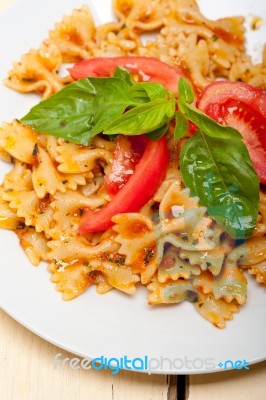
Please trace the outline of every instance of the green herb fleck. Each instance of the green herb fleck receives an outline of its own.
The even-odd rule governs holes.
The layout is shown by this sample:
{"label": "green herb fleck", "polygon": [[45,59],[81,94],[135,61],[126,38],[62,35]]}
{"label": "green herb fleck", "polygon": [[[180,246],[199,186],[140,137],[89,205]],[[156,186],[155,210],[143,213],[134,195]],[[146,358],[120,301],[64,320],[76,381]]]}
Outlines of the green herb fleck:
{"label": "green herb fleck", "polygon": [[25,223],[23,222],[19,222],[16,227],[17,230],[20,230],[25,228]]}
{"label": "green herb fleck", "polygon": [[144,263],[147,264],[148,264],[150,260],[154,257],[154,250],[146,248],[144,248],[144,252],[146,253],[144,260]]}
{"label": "green herb fleck", "polygon": [[83,266],[90,267],[90,262],[86,261],[82,264],[85,265]]}
{"label": "green herb fleck", "polygon": [[115,254],[113,258],[114,263],[119,265],[122,266],[125,264],[126,257],[125,255]]}
{"label": "green herb fleck", "polygon": [[32,155],[36,157],[37,156],[39,151],[38,145],[36,142],[33,149]]}

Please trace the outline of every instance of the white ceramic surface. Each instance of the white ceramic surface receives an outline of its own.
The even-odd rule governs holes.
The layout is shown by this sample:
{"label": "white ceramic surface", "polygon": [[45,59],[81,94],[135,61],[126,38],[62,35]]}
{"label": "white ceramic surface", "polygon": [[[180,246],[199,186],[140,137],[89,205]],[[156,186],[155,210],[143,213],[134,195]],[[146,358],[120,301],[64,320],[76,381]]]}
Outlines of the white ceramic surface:
{"label": "white ceramic surface", "polygon": [[[97,295],[93,287],[78,298],[70,302],[63,302],[60,295],[49,281],[50,276],[44,264],[37,268],[32,267],[19,245],[16,236],[11,232],[0,230],[0,306],[13,317],[28,328],[49,341],[82,356],[97,357],[103,356],[120,358],[126,355],[130,358],[142,357],[146,355],[150,358],[167,358],[175,362],[175,368],[171,369],[169,360],[162,360],[161,366],[153,371],[157,373],[199,373],[221,371],[218,363],[230,359],[234,361],[245,359],[253,363],[266,359],[265,335],[266,323],[265,290],[249,278],[248,293],[248,302],[227,326],[226,330],[218,330],[203,319],[189,303],[175,306],[152,308],[146,304],[147,291],[143,288],[139,288],[136,295],[132,297],[113,291],[103,296]],[[111,0],[45,0],[17,0],[0,14],[0,80],[5,77],[13,61],[17,59],[31,47],[37,47],[55,21],[60,21],[62,15],[85,3],[89,5],[97,23],[104,22],[112,19]],[[266,2],[262,0],[225,0],[221,1],[201,0],[199,3],[207,17],[214,17],[244,14],[250,22],[253,15],[266,16]],[[39,99],[34,95],[20,95],[0,85],[0,121],[10,121],[23,115]],[[264,19],[261,30],[248,32],[248,48],[255,60],[259,59],[259,51],[266,36],[266,23]],[[8,166],[0,162],[0,180],[8,170]],[[156,367],[156,361],[152,361],[152,367]]]}

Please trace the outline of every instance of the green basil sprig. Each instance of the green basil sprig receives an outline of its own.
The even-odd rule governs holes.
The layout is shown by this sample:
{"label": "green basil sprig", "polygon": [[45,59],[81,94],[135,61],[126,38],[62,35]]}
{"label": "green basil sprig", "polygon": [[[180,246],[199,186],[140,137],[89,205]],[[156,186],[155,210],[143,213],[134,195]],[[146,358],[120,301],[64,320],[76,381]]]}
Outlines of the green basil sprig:
{"label": "green basil sprig", "polygon": [[255,172],[246,147],[239,132],[233,128],[221,125],[207,116],[192,105],[194,98],[193,91],[189,83],[184,78],[180,78],[178,84],[178,99],[168,90],[158,83],[150,82],[135,83],[129,72],[122,68],[117,68],[113,77],[107,78],[92,78],[82,79],[70,84],[54,95],[32,108],[28,114],[21,119],[22,123],[31,126],[39,132],[60,137],[72,142],[84,145],[89,145],[96,134],[103,133],[111,137],[117,134],[132,135],[145,134],[153,140],[157,140],[167,132],[171,121],[175,120],[174,139],[179,140],[188,134],[189,120],[198,126],[198,131],[186,141],[182,148],[180,159],[180,165],[185,184],[191,191],[192,195],[198,195],[201,204],[207,207],[209,215],[213,217],[233,238],[246,238],[252,235],[258,217],[259,185],[258,177]]}
{"label": "green basil sprig", "polygon": [[127,108],[135,107],[151,100],[144,89],[142,89],[142,95],[136,96],[131,92],[131,87],[125,80],[115,77],[109,78],[97,78],[81,79],[66,86],[61,90],[49,98],[41,102],[32,108],[28,114],[24,116],[21,120],[23,124],[31,126],[39,132],[63,138],[71,142],[78,144],[86,145],[90,144],[94,136],[100,133],[114,120],[122,115]]}
{"label": "green basil sprig", "polygon": [[164,99],[158,98],[160,99],[153,100],[148,103],[133,108],[116,119],[104,129],[103,133],[108,135],[112,134],[116,134],[118,132],[126,132],[127,135],[138,135],[151,132],[160,128],[167,124],[173,117],[175,113],[175,101],[171,101]]}

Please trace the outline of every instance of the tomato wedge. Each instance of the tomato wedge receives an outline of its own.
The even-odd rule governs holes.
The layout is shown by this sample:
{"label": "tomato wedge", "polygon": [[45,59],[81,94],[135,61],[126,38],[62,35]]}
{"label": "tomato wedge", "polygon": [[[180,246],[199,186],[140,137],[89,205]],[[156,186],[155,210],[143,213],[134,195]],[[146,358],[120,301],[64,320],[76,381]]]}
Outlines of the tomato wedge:
{"label": "tomato wedge", "polygon": [[117,67],[119,66],[123,67],[134,74],[138,74],[141,81],[150,81],[159,83],[176,94],[177,90],[178,81],[180,77],[186,77],[182,70],[171,66],[155,58],[147,57],[115,57],[113,58],[93,58],[81,61],[77,63],[71,68],[69,70],[71,77],[75,80],[88,77],[107,77],[112,75]]}
{"label": "tomato wedge", "polygon": [[119,135],[116,139],[116,147],[114,151],[114,159],[111,170],[105,177],[104,182],[105,188],[107,192],[111,195],[115,195],[125,184],[129,179],[134,172],[136,166],[140,160],[142,156],[147,142],[147,138],[143,135],[135,136],[131,136]]}
{"label": "tomato wedge", "polygon": [[243,135],[243,140],[246,145],[255,169],[259,177],[262,184],[266,184],[266,92],[259,88],[254,87],[244,83],[240,82],[217,81],[207,86],[198,101],[198,108],[217,121],[223,124],[231,126],[237,129]]}
{"label": "tomato wedge", "polygon": [[144,153],[136,167],[134,172],[128,181],[108,204],[98,211],[93,211],[87,208],[82,216],[79,231],[81,235],[88,232],[93,232],[104,231],[113,225],[112,218],[115,215],[120,213],[137,212],[149,201],[156,192],[165,176],[169,158],[169,154],[165,137],[161,137],[158,141],[154,142],[147,138],[147,144]]}

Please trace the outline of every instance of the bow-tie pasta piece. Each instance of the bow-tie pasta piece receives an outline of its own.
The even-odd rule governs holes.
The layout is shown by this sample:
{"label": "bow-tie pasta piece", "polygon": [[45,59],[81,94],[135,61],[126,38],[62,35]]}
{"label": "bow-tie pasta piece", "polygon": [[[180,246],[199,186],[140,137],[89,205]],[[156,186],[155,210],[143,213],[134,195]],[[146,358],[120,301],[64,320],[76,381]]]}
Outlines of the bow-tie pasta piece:
{"label": "bow-tie pasta piece", "polygon": [[173,246],[170,246],[166,251],[158,268],[158,282],[163,283],[170,279],[175,281],[179,278],[189,279],[193,275],[200,275],[200,267],[197,265],[193,265],[190,263],[180,259],[179,256],[179,250]]}
{"label": "bow-tie pasta piece", "polygon": [[68,190],[66,193],[62,193],[58,192],[53,196],[53,200],[50,205],[53,211],[53,219],[55,222],[54,228],[50,230],[50,234],[53,239],[58,240],[63,237],[72,236],[78,236],[78,229],[83,209],[87,207],[94,209],[104,205],[107,201],[102,197],[98,196],[92,197],[86,197],[81,193],[77,191],[72,191]]}
{"label": "bow-tie pasta piece", "polygon": [[53,271],[51,278],[51,282],[56,283],[56,290],[62,293],[62,298],[65,300],[71,300],[78,296],[82,293],[90,286],[92,282],[89,275],[89,271],[87,266],[82,263],[77,262],[70,265],[66,265],[58,263],[50,265],[49,268],[51,272]]}
{"label": "bow-tie pasta piece", "polygon": [[50,236],[50,230],[53,224],[53,212],[50,206],[50,198],[39,199],[36,195],[35,191],[33,189],[32,191],[4,192],[2,196],[5,201],[9,202],[9,207],[14,210],[16,210],[17,216],[24,219],[26,226],[34,226],[37,232],[44,232],[46,237],[49,238]]}
{"label": "bow-tie pasta piece", "polygon": [[5,79],[5,85],[10,88],[24,93],[31,92],[43,93],[43,98],[47,98],[58,91],[63,88],[65,83],[63,79],[59,77],[58,72],[62,63],[62,57],[56,44],[51,41],[44,41],[38,50],[31,49],[28,53],[22,56],[20,61],[13,64],[13,69],[9,71],[8,78]]}
{"label": "bow-tie pasta piece", "polygon": [[239,312],[239,305],[233,300],[230,304],[223,299],[216,300],[212,294],[204,294],[200,291],[198,291],[198,301],[194,304],[197,310],[204,318],[210,322],[215,326],[221,329],[225,328],[227,320],[231,320],[234,313]]}
{"label": "bow-tie pasta piece", "polygon": [[206,271],[206,270],[210,271],[213,275],[217,276],[220,272],[224,263],[225,256],[232,250],[233,246],[233,241],[228,237],[223,241],[224,242],[213,249],[208,251],[195,251],[181,250],[179,255],[181,259],[185,259],[189,260],[189,263],[193,265],[200,265],[201,270]]}
{"label": "bow-tie pasta piece", "polygon": [[34,228],[28,227],[23,228],[18,230],[18,235],[20,242],[21,246],[24,250],[29,259],[34,266],[36,266],[42,261],[47,261],[47,254],[49,250],[47,245],[48,241],[44,234],[36,232]]}
{"label": "bow-tie pasta piece", "polygon": [[67,237],[62,236],[59,240],[53,240],[49,241],[48,246],[50,250],[48,257],[50,261],[56,260],[60,262],[66,262],[68,263],[74,260],[81,259],[88,261],[95,258],[108,257],[109,254],[112,255],[116,254],[118,252],[119,246],[112,238],[108,238],[104,240],[101,240],[98,244],[94,245],[90,243],[87,239],[81,236],[77,237],[73,237],[70,235],[65,236]]}
{"label": "bow-tie pasta piece", "polygon": [[145,31],[149,31],[158,29],[163,26],[163,18],[166,2],[162,0],[155,0],[151,1],[147,0],[115,0],[113,4],[115,12],[120,20],[129,27],[133,30]]}
{"label": "bow-tie pasta piece", "polygon": [[265,285],[266,287],[266,260],[256,264],[249,267],[248,271],[251,275],[255,275],[256,279],[257,282]]}
{"label": "bow-tie pasta piece", "polygon": [[104,166],[104,171],[106,174],[110,170],[113,160],[113,154],[111,151],[101,148],[96,148],[88,146],[83,146],[83,147],[70,143],[63,143],[57,147],[58,156],[56,160],[59,164],[58,169],[60,172],[67,173],[87,173],[95,168],[98,162],[102,161]]}
{"label": "bow-tie pasta piece", "polygon": [[146,288],[151,292],[148,297],[148,302],[150,305],[163,304],[168,304],[179,303],[187,300],[193,303],[194,302],[198,301],[197,293],[193,287],[191,281],[187,280],[183,280],[179,279],[178,281],[172,282],[160,283],[155,281],[151,283]]}
{"label": "bow-tie pasta piece", "polygon": [[15,160],[13,169],[8,173],[5,176],[3,183],[3,188],[7,191],[30,191],[33,189],[32,178],[32,172],[28,165],[18,160]]}
{"label": "bow-tie pasta piece", "polygon": [[247,294],[247,280],[245,276],[241,271],[238,266],[236,266],[225,264],[222,269],[221,274],[220,272],[219,276],[214,277],[213,290],[215,300],[223,298],[228,302],[235,300],[240,304],[244,304],[246,302]]}
{"label": "bow-tie pasta piece", "polygon": [[88,7],[84,5],[79,9],[75,9],[70,16],[64,16],[61,22],[55,24],[55,29],[50,31],[49,34],[50,39],[55,43],[61,55],[63,62],[76,62],[83,59],[89,58],[91,55],[91,50],[94,45],[95,28],[93,19],[90,11]]}
{"label": "bow-tie pasta piece", "polygon": [[20,226],[24,227],[24,218],[22,218],[18,217],[16,212],[14,211],[16,210],[11,209],[8,202],[4,200],[2,196],[5,191],[2,186],[1,188],[0,186],[0,228],[6,229],[13,230],[19,229]]}
{"label": "bow-tie pasta piece", "polygon": [[38,142],[38,137],[36,133],[30,128],[23,125],[16,121],[10,123],[4,123],[0,129],[0,146],[15,159],[27,164],[31,165],[35,163],[35,156],[34,151]]}

